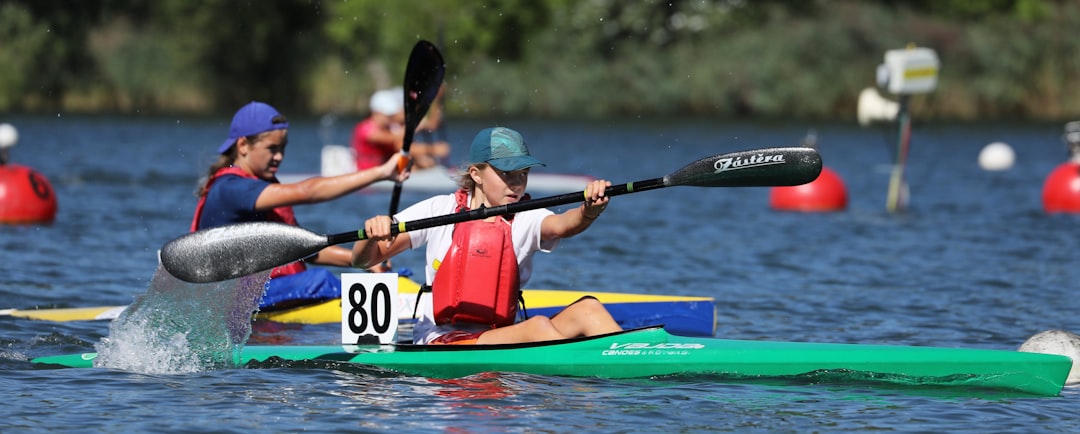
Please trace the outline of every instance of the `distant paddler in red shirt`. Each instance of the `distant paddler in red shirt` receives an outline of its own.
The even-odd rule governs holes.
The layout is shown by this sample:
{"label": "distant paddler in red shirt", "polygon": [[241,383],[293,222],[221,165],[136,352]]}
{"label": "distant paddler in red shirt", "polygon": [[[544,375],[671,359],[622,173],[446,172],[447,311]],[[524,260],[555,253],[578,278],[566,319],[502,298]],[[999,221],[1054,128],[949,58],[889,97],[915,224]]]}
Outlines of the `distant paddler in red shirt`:
{"label": "distant paddler in red shirt", "polygon": [[[370,99],[368,106],[370,114],[356,125],[353,132],[351,146],[355,154],[357,170],[363,170],[378,166],[392,155],[400,154],[404,144],[405,127],[404,90],[400,87],[376,91]],[[414,142],[410,148],[409,155],[413,160],[413,169],[424,169],[437,166],[439,162],[449,156],[449,145],[445,142],[426,143],[422,142]],[[441,107],[438,102],[444,92],[441,88],[428,114],[420,122],[416,130],[421,132],[434,131],[442,120]]]}

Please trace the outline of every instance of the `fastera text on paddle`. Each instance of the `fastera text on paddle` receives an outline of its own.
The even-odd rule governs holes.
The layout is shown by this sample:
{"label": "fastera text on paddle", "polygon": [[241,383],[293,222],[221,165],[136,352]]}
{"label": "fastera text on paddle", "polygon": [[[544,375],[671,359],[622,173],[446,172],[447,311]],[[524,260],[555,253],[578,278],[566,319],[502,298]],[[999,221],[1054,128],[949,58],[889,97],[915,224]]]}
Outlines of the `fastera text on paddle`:
{"label": "fastera text on paddle", "polygon": [[734,170],[785,163],[784,154],[767,155],[758,153],[747,158],[740,157],[730,157],[718,159],[714,164],[715,173]]}
{"label": "fastera text on paddle", "polygon": [[699,343],[659,343],[655,344],[645,343],[612,343],[609,349],[603,351],[601,355],[608,356],[622,356],[627,355],[631,356],[650,355],[688,355],[690,350],[702,349],[706,347]]}

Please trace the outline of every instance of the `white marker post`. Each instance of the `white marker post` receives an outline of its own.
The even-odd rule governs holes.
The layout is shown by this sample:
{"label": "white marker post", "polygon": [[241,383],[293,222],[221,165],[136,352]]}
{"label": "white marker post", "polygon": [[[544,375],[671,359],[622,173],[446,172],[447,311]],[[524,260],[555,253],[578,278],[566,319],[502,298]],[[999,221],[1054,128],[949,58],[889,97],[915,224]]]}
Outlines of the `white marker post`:
{"label": "white marker post", "polygon": [[904,175],[911,140],[911,121],[908,106],[911,95],[931,93],[936,87],[940,62],[934,49],[910,46],[904,49],[888,50],[885,54],[884,63],[878,66],[876,73],[878,86],[899,97],[897,112],[895,116],[898,120],[898,135],[896,157],[890,180],[886,204],[887,210],[891,213],[904,210],[908,202],[908,187]]}
{"label": "white marker post", "polygon": [[342,314],[341,329],[343,345],[374,344],[390,344],[396,340],[399,314],[401,310],[398,288],[399,276],[395,273],[342,273]]}

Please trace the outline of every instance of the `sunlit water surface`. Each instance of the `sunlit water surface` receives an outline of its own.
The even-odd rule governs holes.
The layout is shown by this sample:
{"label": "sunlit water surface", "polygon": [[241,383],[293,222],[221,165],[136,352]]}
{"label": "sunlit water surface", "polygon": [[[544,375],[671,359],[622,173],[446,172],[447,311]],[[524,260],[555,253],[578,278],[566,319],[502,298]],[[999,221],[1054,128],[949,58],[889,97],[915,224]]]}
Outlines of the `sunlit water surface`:
{"label": "sunlit water surface", "polygon": [[[584,234],[563,242],[555,254],[538,256],[530,287],[660,294],[707,295],[717,299],[717,336],[741,339],[974,347],[1012,350],[1036,332],[1053,328],[1077,330],[1080,216],[1043,214],[1040,195],[1044,178],[1066,157],[1058,125],[916,125],[909,170],[911,203],[907,212],[893,215],[884,210],[893,133],[889,128],[860,129],[852,124],[733,123],[645,121],[578,123],[504,122],[524,133],[534,154],[549,165],[541,171],[590,174],[619,183],[657,178],[701,157],[738,150],[796,145],[809,128],[816,128],[825,164],[842,175],[851,201],[844,212],[816,214],[778,212],[769,209],[767,188],[670,188],[616,198],[598,224]],[[0,431],[56,431],[391,431],[634,431],[835,432],[857,430],[944,432],[1075,432],[1080,393],[1068,387],[1058,398],[1039,398],[980,391],[772,382],[721,382],[706,378],[610,381],[493,373],[451,381],[409,377],[377,369],[331,363],[264,364],[246,369],[196,369],[192,372],[138,373],[123,369],[41,370],[27,362],[32,357],[95,350],[111,332],[109,322],[49,323],[0,316],[0,389],[6,397]],[[12,151],[13,161],[42,171],[57,191],[61,211],[52,226],[0,227],[1,307],[75,307],[128,304],[147,291],[155,274],[157,248],[187,230],[195,202],[192,192],[227,130],[227,120],[56,116],[3,119],[19,128],[20,142]],[[388,194],[355,194],[332,203],[298,208],[298,219],[314,232],[333,233],[359,228],[365,218],[388,208]],[[294,119],[284,172],[316,172],[323,141],[344,142],[352,128],[343,121],[323,130],[317,120]],[[255,323],[251,341],[285,343],[336,343],[338,325],[306,326]],[[976,165],[979,149],[993,141],[1005,141],[1018,152],[1015,167],[1005,172],[985,172]],[[487,124],[457,121],[449,126],[455,161],[463,160],[471,134]],[[421,270],[422,251],[396,258],[395,265]],[[406,186],[403,205],[425,198]]]}

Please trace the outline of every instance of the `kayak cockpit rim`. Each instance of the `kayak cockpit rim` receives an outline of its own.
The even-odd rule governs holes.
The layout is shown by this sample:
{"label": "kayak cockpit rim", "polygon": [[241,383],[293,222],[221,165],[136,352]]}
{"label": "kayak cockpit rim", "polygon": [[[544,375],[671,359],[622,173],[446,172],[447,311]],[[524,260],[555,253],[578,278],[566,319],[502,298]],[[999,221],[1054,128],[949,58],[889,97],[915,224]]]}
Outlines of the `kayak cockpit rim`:
{"label": "kayak cockpit rim", "polygon": [[558,345],[601,339],[608,337],[648,331],[663,330],[664,325],[653,325],[593,336],[569,338],[565,339],[522,343],[502,344],[454,344],[440,345],[401,343],[393,344],[394,350],[408,352],[443,351],[462,351],[495,350],[530,348]]}

